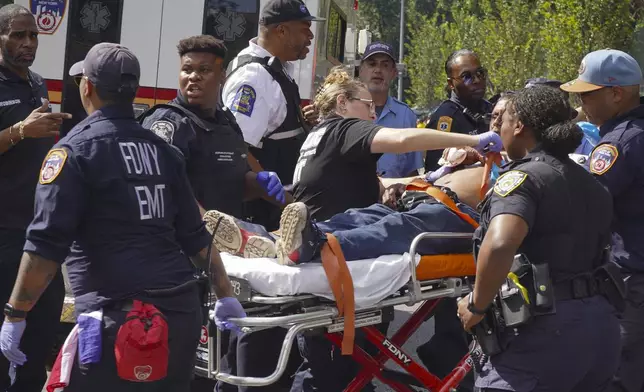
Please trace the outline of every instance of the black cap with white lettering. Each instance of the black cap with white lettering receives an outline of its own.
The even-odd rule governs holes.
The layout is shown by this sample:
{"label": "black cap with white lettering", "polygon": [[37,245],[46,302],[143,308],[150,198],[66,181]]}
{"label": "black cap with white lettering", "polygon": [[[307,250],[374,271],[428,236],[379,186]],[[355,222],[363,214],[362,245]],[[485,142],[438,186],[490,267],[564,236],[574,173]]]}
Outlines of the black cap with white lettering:
{"label": "black cap with white lettering", "polygon": [[261,12],[259,23],[262,25],[270,25],[293,21],[324,21],[324,18],[317,18],[311,15],[305,4],[300,0],[270,0],[264,7]]}
{"label": "black cap with white lettering", "polygon": [[127,48],[121,45],[113,43],[99,43],[92,47],[87,54],[84,60],[76,63],[69,69],[69,76],[86,76],[93,84],[101,87],[109,91],[119,91],[132,88],[138,88],[140,76],[140,65],[138,60],[134,54]]}

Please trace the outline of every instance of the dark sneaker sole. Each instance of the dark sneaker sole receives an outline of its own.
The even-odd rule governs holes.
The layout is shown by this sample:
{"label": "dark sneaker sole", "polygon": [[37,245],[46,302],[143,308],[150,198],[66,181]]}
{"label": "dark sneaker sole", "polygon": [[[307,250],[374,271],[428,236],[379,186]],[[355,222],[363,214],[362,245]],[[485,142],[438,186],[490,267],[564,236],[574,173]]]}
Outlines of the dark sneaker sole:
{"label": "dark sneaker sole", "polygon": [[212,233],[221,217],[221,220],[213,241],[217,249],[221,252],[225,252],[249,258],[269,257],[273,258],[276,256],[275,249],[275,244],[269,239],[259,236],[255,236],[240,229],[236,223],[234,218],[228,215],[215,210],[205,212],[203,219],[209,232]]}
{"label": "dark sneaker sole", "polygon": [[277,255],[277,260],[279,264],[286,265],[298,265],[288,257],[302,246],[302,232],[306,226],[308,213],[306,205],[300,202],[296,202],[286,206],[281,215],[280,224],[280,238],[276,241]]}

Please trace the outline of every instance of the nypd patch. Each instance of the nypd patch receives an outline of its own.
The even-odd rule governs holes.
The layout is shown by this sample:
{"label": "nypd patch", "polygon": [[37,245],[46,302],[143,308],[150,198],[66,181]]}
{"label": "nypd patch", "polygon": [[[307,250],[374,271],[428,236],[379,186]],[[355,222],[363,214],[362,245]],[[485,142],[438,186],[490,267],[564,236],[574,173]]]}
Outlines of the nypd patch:
{"label": "nypd patch", "polygon": [[437,125],[437,129],[444,132],[450,132],[451,130],[452,123],[453,119],[451,117],[447,116],[441,116],[438,121]]}
{"label": "nypd patch", "polygon": [[524,182],[527,177],[527,174],[521,171],[516,170],[512,170],[504,174],[498,178],[495,184],[494,188],[494,192],[501,197],[505,197],[510,194],[516,189]]}
{"label": "nypd patch", "polygon": [[53,182],[62,171],[65,162],[67,158],[67,152],[63,149],[54,149],[49,152],[44,161],[42,166],[39,180],[40,184],[49,184]]}
{"label": "nypd patch", "polygon": [[601,175],[607,172],[613,165],[619,156],[619,152],[615,146],[608,144],[602,144],[594,149],[591,155],[589,167],[591,173]]}
{"label": "nypd patch", "polygon": [[256,92],[254,88],[248,85],[242,85],[238,90],[235,96],[232,104],[231,111],[246,115],[246,116],[251,117],[256,99]]}
{"label": "nypd patch", "polygon": [[165,141],[170,144],[172,144],[175,128],[174,124],[168,121],[161,120],[155,122],[151,125],[150,130]]}

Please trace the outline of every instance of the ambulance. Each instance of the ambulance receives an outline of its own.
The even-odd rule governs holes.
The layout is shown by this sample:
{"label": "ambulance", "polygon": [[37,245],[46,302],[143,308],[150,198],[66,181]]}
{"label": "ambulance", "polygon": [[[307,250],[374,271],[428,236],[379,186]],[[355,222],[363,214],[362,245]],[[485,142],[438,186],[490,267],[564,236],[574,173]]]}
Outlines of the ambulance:
{"label": "ambulance", "polygon": [[[102,42],[118,42],[131,49],[139,59],[141,66],[141,84],[135,102],[137,115],[157,103],[165,103],[177,96],[179,61],[176,46],[179,40],[192,35],[209,34],[223,40],[229,50],[226,63],[236,56],[258,32],[259,12],[268,0],[13,0],[30,9],[35,16],[39,31],[39,49],[32,69],[46,79],[52,110],[72,113],[75,117],[63,125],[63,134],[85,117],[74,81],[66,74],[72,64],[83,59],[92,45]],[[307,59],[297,62],[295,78],[305,105],[312,99],[318,86],[332,66],[342,64],[351,65],[355,61],[358,36],[356,22],[357,0],[304,0],[312,15],[326,18],[326,22],[314,22],[312,28],[314,36]]]}

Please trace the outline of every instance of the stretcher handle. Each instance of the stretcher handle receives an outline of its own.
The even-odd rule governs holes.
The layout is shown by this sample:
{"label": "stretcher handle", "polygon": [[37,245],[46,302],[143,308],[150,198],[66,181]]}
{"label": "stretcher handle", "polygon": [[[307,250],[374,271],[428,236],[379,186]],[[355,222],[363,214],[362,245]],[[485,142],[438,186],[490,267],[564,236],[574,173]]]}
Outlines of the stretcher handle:
{"label": "stretcher handle", "polygon": [[417,279],[416,270],[416,259],[417,247],[422,240],[429,239],[435,239],[439,238],[444,239],[473,239],[473,233],[439,232],[441,233],[427,232],[426,233],[422,233],[415,237],[411,244],[409,253],[410,255],[410,266],[411,278],[410,282],[412,286],[411,289],[411,296],[409,304],[412,305],[420,300],[421,296],[421,291],[420,284]]}
{"label": "stretcher handle", "polygon": [[268,317],[256,317],[234,318],[227,319],[228,321],[243,329],[245,327],[249,327],[253,330],[253,327],[259,327],[263,329],[269,327],[282,327],[286,328],[290,324],[316,321],[322,319],[332,318],[338,316],[338,310],[334,308],[328,308],[330,309],[321,310],[303,314],[297,314],[284,316]]}
{"label": "stretcher handle", "polygon": [[[312,321],[291,326],[288,331],[284,340],[276,368],[272,374],[266,377],[244,377],[234,376],[230,374],[220,372],[221,344],[221,331],[217,328],[217,364],[216,369],[213,375],[216,379],[225,383],[238,386],[257,387],[271,385],[279,381],[286,369],[293,342],[299,333],[309,329],[331,325],[332,322],[330,318],[320,320]],[[209,360],[213,360],[211,357]]]}

